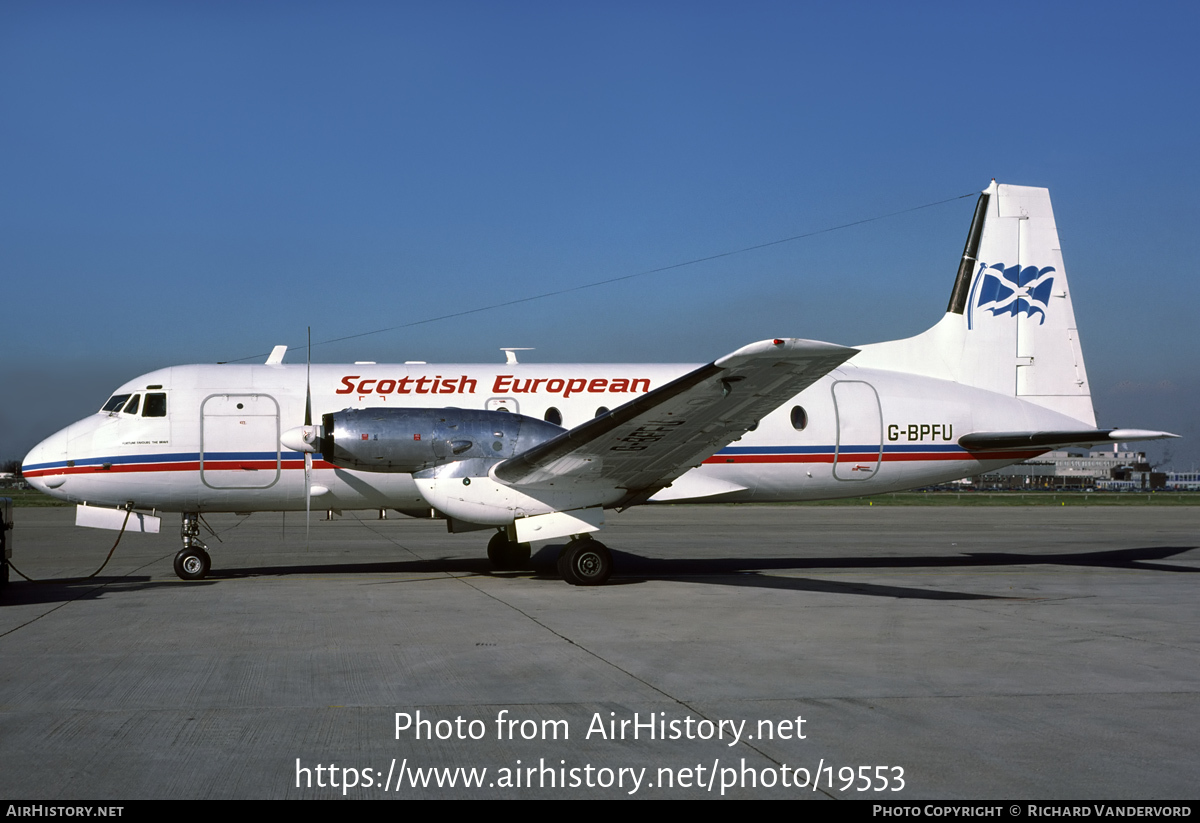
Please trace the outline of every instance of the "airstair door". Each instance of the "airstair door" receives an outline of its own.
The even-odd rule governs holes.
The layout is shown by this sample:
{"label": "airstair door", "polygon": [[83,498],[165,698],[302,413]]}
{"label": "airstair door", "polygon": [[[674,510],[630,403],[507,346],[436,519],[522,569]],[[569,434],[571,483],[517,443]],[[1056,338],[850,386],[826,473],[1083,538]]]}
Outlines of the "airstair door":
{"label": "airstair door", "polygon": [[202,482],[212,489],[263,489],[271,487],[279,480],[281,467],[280,418],[278,402],[267,394],[218,394],[206,397],[201,406],[200,470]]}
{"label": "airstair door", "polygon": [[839,480],[852,481],[866,480],[875,476],[880,466],[882,451],[882,416],[878,395],[871,385],[863,381],[840,381],[833,384],[833,394],[837,419],[837,437],[834,462],[834,477]]}

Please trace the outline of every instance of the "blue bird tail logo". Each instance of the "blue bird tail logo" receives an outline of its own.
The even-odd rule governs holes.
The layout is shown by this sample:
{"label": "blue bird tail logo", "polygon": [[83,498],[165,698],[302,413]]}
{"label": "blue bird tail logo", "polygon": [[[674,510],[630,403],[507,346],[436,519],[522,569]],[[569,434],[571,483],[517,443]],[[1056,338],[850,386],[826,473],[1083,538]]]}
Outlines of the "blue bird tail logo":
{"label": "blue bird tail logo", "polygon": [[970,301],[971,311],[968,316],[968,328],[972,327],[974,309],[989,311],[995,316],[1008,314],[1014,317],[1024,312],[1030,319],[1040,315],[1039,325],[1044,324],[1052,286],[1054,268],[1016,265],[1006,267],[1002,262],[990,265],[981,262],[974,289],[976,296]]}

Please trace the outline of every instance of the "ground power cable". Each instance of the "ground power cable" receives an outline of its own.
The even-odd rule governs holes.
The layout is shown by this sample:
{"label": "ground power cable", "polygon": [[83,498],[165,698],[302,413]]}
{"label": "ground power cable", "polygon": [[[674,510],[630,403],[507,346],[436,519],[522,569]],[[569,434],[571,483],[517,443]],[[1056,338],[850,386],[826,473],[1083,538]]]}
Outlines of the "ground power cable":
{"label": "ground power cable", "polygon": [[9,559],[8,566],[27,582],[45,584],[81,582],[95,578],[107,565],[111,559],[125,532],[132,509],[127,507],[125,517],[119,533],[104,562],[93,572],[89,575],[81,577],[34,579],[21,572]]}
{"label": "ground power cable", "polygon": [[[418,326],[513,306],[630,280],[742,254],[866,224],[972,197],[978,197],[978,191],[965,194],[850,222],[741,248],[705,256],[642,271],[502,302],[413,321],[395,326],[338,337],[310,344],[310,348]],[[266,352],[220,362],[234,363],[263,358]]]}

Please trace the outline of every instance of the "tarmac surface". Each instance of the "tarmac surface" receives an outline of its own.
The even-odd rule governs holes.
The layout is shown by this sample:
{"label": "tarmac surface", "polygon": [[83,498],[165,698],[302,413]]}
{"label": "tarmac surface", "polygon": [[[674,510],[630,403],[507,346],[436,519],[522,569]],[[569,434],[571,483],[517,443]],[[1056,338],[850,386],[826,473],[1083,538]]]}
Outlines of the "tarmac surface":
{"label": "tarmac surface", "polygon": [[[0,795],[6,799],[547,797],[602,798],[1195,799],[1200,771],[1200,508],[959,508],[672,506],[612,514],[601,537],[617,558],[617,572],[607,587],[578,589],[554,578],[552,548],[534,551],[540,571],[491,574],[484,553],[488,532],[449,536],[441,523],[359,513],[313,525],[307,550],[302,515],[212,516],[213,571],[203,582],[184,583],[173,575],[179,518],[165,517],[161,536],[127,535],[100,577],[82,582],[12,583],[0,595]],[[88,574],[101,562],[117,533],[73,528],[73,509],[16,509],[14,563],[34,578]]]}

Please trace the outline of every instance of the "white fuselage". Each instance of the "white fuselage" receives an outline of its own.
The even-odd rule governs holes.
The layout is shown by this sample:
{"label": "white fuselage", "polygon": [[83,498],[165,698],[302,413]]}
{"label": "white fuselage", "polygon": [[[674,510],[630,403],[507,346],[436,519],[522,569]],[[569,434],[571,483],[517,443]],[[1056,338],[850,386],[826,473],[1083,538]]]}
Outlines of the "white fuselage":
{"label": "white fuselage", "polygon": [[[305,510],[304,456],[280,445],[280,434],[304,423],[306,372],[305,365],[191,365],[157,370],[124,384],[115,394],[166,394],[166,415],[148,416],[117,411],[96,413],[47,438],[26,456],[23,475],[38,489],[71,502],[184,512]],[[932,377],[856,367],[852,359],[761,420],[760,424],[651,499],[726,502],[819,500],[899,490],[968,476],[1039,454],[1045,449],[968,454],[956,441],[967,432],[1078,428],[1077,420],[1017,398]],[[311,365],[312,417],[349,408],[439,407],[504,410],[559,422],[568,429],[696,368],[687,364]],[[317,457],[313,465],[314,508],[429,510],[410,474],[354,471],[334,467]]]}

